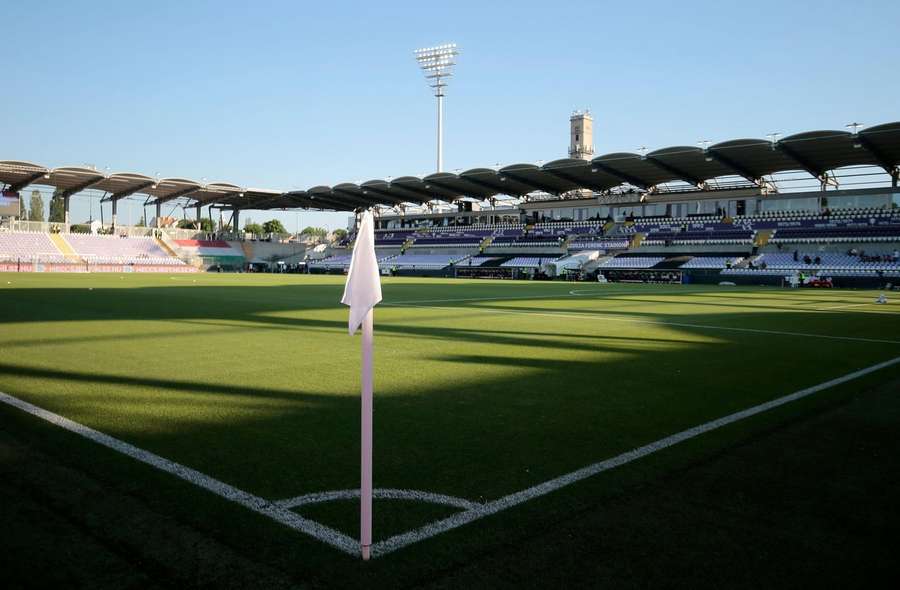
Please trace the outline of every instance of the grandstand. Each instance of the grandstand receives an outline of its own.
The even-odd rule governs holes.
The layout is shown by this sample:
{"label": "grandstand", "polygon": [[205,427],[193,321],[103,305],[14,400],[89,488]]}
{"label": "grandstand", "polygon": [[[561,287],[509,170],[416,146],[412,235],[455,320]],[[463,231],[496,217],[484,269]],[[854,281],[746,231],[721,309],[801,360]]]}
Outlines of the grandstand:
{"label": "grandstand", "polygon": [[[160,227],[152,229],[117,226],[115,202],[129,195],[146,194],[159,209],[164,203],[181,202],[187,207],[215,206],[232,209],[235,224],[242,210],[298,208],[350,211],[373,207],[379,210],[375,240],[382,267],[398,274],[410,273],[443,276],[482,276],[459,268],[534,269],[533,277],[565,271],[566,276],[618,278],[620,270],[666,271],[676,271],[685,282],[716,282],[723,273],[731,280],[754,281],[768,275],[782,248],[824,253],[855,250],[890,257],[900,239],[900,121],[849,131],[810,131],[775,140],[737,139],[702,147],[667,147],[644,154],[616,153],[585,159],[556,160],[540,166],[525,164],[366,182],[286,192],[172,178],[155,181],[137,173],[104,174],[90,168],[68,167],[53,169],[21,161],[0,161],[0,181],[9,200],[32,184],[50,186],[71,198],[86,190],[106,190],[113,208],[111,223],[99,229],[122,238],[71,234],[69,223],[39,226],[8,218],[0,227],[8,236],[2,251],[7,268],[14,261],[18,270],[73,270],[124,265],[163,270],[174,268],[233,270],[286,258],[302,263],[302,250],[256,248],[241,235],[221,231],[213,236]],[[833,263],[819,269],[855,280],[837,282],[836,286],[875,286],[892,268]],[[353,235],[295,268],[325,273],[345,270]],[[800,189],[793,181],[804,178],[818,185],[817,190]],[[559,265],[543,265],[582,252],[588,253]],[[23,229],[42,231],[46,237],[30,237]]]}
{"label": "grandstand", "polygon": [[179,258],[168,252],[158,240],[148,237],[127,237],[81,234],[58,234],[15,232],[0,232],[0,268],[5,271],[84,272],[188,272],[196,270]]}
{"label": "grandstand", "polygon": [[379,264],[384,267],[416,270],[414,269],[436,270],[445,268],[453,264],[459,263],[469,256],[465,255],[441,254],[401,254],[390,258],[379,260]]}

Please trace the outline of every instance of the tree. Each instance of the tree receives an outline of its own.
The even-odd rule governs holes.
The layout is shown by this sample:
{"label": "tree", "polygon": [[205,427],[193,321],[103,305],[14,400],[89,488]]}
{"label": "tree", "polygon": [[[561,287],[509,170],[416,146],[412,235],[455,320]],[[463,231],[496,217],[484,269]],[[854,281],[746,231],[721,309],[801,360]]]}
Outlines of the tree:
{"label": "tree", "polygon": [[49,215],[48,221],[50,222],[61,223],[65,221],[65,209],[64,198],[60,189],[55,190],[50,202]]}
{"label": "tree", "polygon": [[30,210],[27,219],[30,221],[35,221],[42,222],[45,220],[44,205],[43,199],[40,192],[34,189],[31,193],[29,207]]}
{"label": "tree", "polygon": [[273,219],[263,223],[263,233],[274,234],[286,234],[288,233],[281,222],[277,219]]}
{"label": "tree", "polygon": [[247,222],[244,227],[244,232],[247,233],[258,235],[265,233],[262,225],[251,222]]}
{"label": "tree", "polygon": [[301,231],[301,236],[306,236],[306,239],[311,239],[317,241],[324,241],[327,237],[328,233],[326,229],[319,227],[307,227]]}
{"label": "tree", "polygon": [[341,241],[345,239],[348,234],[347,230],[339,228],[332,232],[332,241],[336,243]]}
{"label": "tree", "polygon": [[146,227],[146,212],[147,211],[143,210],[142,211],[141,217],[136,227]]}
{"label": "tree", "polygon": [[[213,221],[209,218],[200,218],[200,231],[206,232],[210,232],[214,231]],[[177,222],[177,227],[181,229],[196,229],[197,225],[196,220],[182,219]]]}

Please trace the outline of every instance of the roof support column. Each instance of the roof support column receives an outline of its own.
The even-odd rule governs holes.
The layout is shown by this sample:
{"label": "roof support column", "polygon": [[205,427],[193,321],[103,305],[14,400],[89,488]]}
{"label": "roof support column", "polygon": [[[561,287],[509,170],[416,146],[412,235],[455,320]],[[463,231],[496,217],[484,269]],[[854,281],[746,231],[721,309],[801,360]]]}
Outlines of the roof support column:
{"label": "roof support column", "polygon": [[70,233],[70,194],[65,194],[63,198],[64,208],[64,233]]}
{"label": "roof support column", "polygon": [[155,207],[156,213],[155,212],[156,220],[156,227],[159,228],[160,219],[162,215],[161,203],[157,202]]}
{"label": "roof support column", "polygon": [[838,189],[839,185],[837,178],[827,172],[823,172],[818,178],[820,182],[820,191],[826,191],[828,186],[831,185]]}
{"label": "roof support column", "polygon": [[240,233],[240,223],[239,225],[240,218],[240,209],[234,208],[232,216],[232,225],[233,223],[232,231],[235,233]]}
{"label": "roof support column", "polygon": [[113,232],[117,232],[117,200],[112,200],[112,213],[111,224]]}
{"label": "roof support column", "polygon": [[196,207],[196,213],[197,229],[198,231],[202,229],[201,216],[202,218],[202,204],[198,203]]}
{"label": "roof support column", "polygon": [[891,184],[892,188],[898,188],[898,179],[900,179],[900,167],[895,167],[891,173]]}

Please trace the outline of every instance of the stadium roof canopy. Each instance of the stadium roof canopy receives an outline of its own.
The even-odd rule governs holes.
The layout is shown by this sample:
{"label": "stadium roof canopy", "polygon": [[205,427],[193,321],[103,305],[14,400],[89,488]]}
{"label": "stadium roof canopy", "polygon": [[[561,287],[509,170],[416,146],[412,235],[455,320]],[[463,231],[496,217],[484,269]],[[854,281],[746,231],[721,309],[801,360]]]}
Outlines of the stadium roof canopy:
{"label": "stadium roof canopy", "polygon": [[106,192],[105,200],[117,200],[133,194],[147,195],[153,203],[163,203],[181,198],[196,206],[212,205],[240,209],[313,209],[350,211],[379,205],[391,206],[463,199],[488,199],[498,195],[524,196],[537,192],[560,195],[578,188],[604,192],[624,185],[649,190],[669,182],[680,182],[700,188],[715,179],[738,176],[748,183],[760,184],[773,174],[799,171],[825,182],[840,168],[855,166],[875,166],[891,176],[893,185],[897,186],[900,161],[900,121],[875,126],[853,133],[846,131],[811,131],[773,140],[751,138],[725,141],[702,148],[694,146],[676,146],[659,149],[643,154],[620,152],[602,155],[591,160],[559,159],[540,166],[524,163],[498,168],[475,168],[458,173],[440,172],[421,177],[406,176],[387,180],[375,179],[357,184],[347,183],[287,192],[274,190],[245,188],[226,182],[203,183],[181,178],[156,179],[136,173],[105,174],[86,167],[49,168],[28,162],[0,160],[0,182],[17,191],[33,184],[53,187],[68,196],[87,189]]}

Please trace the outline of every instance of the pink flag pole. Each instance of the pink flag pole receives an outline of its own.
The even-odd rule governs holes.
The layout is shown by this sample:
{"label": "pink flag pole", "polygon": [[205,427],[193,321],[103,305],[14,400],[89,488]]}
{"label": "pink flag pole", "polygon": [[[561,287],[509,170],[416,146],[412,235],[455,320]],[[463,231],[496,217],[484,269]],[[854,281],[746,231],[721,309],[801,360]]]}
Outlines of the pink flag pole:
{"label": "pink flag pole", "polygon": [[369,309],[362,323],[362,352],[361,375],[362,390],[361,399],[361,475],[360,506],[360,539],[362,558],[367,561],[370,557],[370,550],[372,543],[372,512],[373,481],[372,472],[373,450],[373,309]]}

